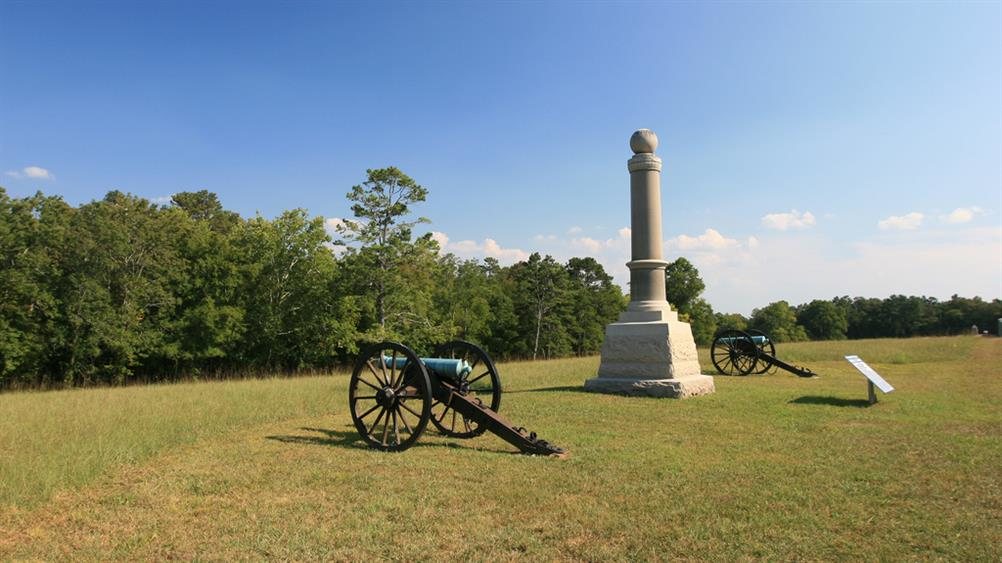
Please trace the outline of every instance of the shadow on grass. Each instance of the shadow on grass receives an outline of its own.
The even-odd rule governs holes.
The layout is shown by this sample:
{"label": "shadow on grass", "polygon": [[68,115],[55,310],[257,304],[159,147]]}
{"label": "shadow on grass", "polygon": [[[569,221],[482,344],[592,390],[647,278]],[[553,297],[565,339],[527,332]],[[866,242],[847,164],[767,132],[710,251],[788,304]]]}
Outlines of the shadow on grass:
{"label": "shadow on grass", "polygon": [[788,402],[794,404],[824,405],[842,407],[848,407],[863,408],[871,406],[866,399],[848,399],[826,396],[803,396]]}
{"label": "shadow on grass", "polygon": [[[348,431],[341,431],[328,429],[304,427],[298,429],[307,432],[317,433],[322,435],[273,435],[264,437],[267,439],[285,443],[315,445],[368,450],[370,448],[353,427]],[[432,447],[471,450],[492,453],[504,454],[519,453],[516,451],[470,447],[454,442],[423,442],[420,439],[410,447],[412,448]],[[430,430],[436,434],[428,425],[426,433]]]}
{"label": "shadow on grass", "polygon": [[592,392],[588,391],[582,386],[557,386],[555,387],[551,387],[515,390],[503,390],[502,395],[524,393],[549,392],[575,392],[593,394]]}
{"label": "shadow on grass", "polygon": [[266,439],[273,440],[285,443],[306,444],[341,447],[368,448],[362,440],[358,433],[353,429],[349,432],[326,429],[312,428],[303,427],[298,430],[322,434],[321,436],[311,435],[279,435],[265,436]]}

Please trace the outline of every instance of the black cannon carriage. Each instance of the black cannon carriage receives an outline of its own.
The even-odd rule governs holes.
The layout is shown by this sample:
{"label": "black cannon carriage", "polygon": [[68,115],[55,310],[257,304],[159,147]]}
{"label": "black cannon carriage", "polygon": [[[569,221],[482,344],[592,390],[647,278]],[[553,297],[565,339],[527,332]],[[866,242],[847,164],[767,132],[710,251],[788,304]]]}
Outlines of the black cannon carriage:
{"label": "black cannon carriage", "polygon": [[766,333],[752,329],[745,331],[727,329],[716,333],[711,348],[711,361],[720,374],[745,376],[750,374],[761,375],[777,368],[782,369],[800,377],[813,377],[817,375],[808,368],[792,365],[778,359],[774,342]]}
{"label": "black cannon carriage", "polygon": [[349,407],[354,425],[363,439],[373,448],[388,451],[402,451],[414,444],[430,422],[445,436],[463,439],[472,438],[489,431],[515,446],[523,453],[563,456],[564,450],[537,437],[535,433],[515,426],[498,414],[502,390],[500,377],[494,363],[484,350],[473,344],[462,341],[453,341],[436,348],[434,357],[419,358],[414,351],[402,344],[388,341],[369,346],[358,358],[349,383]]}

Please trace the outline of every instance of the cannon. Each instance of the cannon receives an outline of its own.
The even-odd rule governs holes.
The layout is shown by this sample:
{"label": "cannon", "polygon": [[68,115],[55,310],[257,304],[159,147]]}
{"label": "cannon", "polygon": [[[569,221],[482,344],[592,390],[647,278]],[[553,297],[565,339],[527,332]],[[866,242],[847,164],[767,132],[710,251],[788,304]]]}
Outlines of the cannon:
{"label": "cannon", "polygon": [[778,367],[800,377],[812,377],[817,375],[808,368],[791,365],[776,358],[775,345],[770,337],[761,331],[753,330],[744,331],[728,329],[716,333],[711,348],[711,361],[720,374],[745,376],[751,374],[761,375]]}
{"label": "cannon", "polygon": [[517,427],[498,414],[502,390],[500,377],[494,363],[482,348],[464,341],[453,341],[438,347],[433,357],[421,358],[403,344],[388,341],[369,346],[359,357],[354,367],[349,385],[349,407],[354,425],[364,441],[373,448],[386,451],[404,451],[419,439],[429,422],[443,435],[461,439],[473,438],[489,431],[528,454],[564,456],[565,451],[521,427]]}

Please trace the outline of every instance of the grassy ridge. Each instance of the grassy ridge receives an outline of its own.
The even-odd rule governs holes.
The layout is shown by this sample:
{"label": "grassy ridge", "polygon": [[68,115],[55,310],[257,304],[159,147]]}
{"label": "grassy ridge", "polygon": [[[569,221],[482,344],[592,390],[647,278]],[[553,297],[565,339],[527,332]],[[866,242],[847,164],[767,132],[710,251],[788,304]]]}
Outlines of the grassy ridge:
{"label": "grassy ridge", "polygon": [[[783,374],[761,377],[718,377],[716,394],[682,402],[580,393],[581,382],[596,370],[597,358],[501,365],[506,390],[501,409],[509,418],[572,451],[564,461],[512,455],[510,446],[488,435],[471,441],[447,440],[428,431],[414,448],[398,455],[370,451],[359,444],[346,410],[345,376],[1,396],[3,467],[8,453],[40,470],[116,446],[114,460],[43,503],[32,506],[32,494],[4,492],[21,506],[0,508],[0,558],[291,558],[576,558],[583,559],[664,558],[903,558],[994,559],[999,550],[1002,376],[1002,339],[933,338],[925,339],[778,345],[781,359],[807,365],[823,376],[810,381]],[[865,382],[840,356],[857,352],[898,388],[875,407],[864,408]],[[53,432],[61,425],[47,420],[61,416],[76,422],[75,450],[42,440],[10,442],[8,431]],[[110,414],[124,410],[133,414],[118,421]],[[21,453],[27,447],[40,448],[33,457]],[[22,423],[7,422],[16,409]]]}

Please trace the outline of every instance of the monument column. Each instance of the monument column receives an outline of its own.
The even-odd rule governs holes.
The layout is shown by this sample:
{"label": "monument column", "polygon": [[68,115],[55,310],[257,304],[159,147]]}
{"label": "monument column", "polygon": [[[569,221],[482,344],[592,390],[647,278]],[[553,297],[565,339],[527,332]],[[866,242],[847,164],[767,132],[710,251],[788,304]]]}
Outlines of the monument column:
{"label": "monument column", "polygon": [[712,377],[701,374],[690,325],[680,321],[666,300],[665,281],[666,262],[663,257],[660,192],[661,159],[654,154],[659,141],[653,131],[642,129],[635,132],[630,139],[630,147],[635,154],[628,162],[631,181],[631,261],[626,265],[630,268],[631,302],[615,323],[607,325],[598,376],[585,382],[585,389],[599,392],[681,398],[715,392]]}
{"label": "monument column", "polygon": [[666,301],[664,278],[667,263],[663,259],[660,189],[661,159],[653,154],[659,141],[652,131],[644,129],[634,133],[630,140],[630,145],[635,154],[628,162],[631,182],[631,261],[627,264],[631,272],[631,308],[635,310],[659,309]]}

